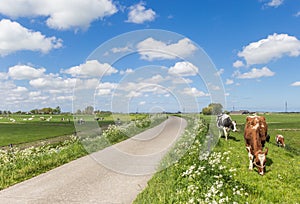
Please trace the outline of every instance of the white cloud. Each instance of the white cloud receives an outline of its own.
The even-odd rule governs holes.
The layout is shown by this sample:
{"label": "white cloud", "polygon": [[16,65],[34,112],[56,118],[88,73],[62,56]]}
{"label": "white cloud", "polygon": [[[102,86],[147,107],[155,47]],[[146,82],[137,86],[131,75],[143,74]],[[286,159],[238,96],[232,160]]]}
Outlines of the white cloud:
{"label": "white cloud", "polygon": [[292,82],[291,86],[300,86],[300,81],[298,81],[293,83]]}
{"label": "white cloud", "polygon": [[[43,35],[39,32],[35,32],[24,27],[18,23],[5,19],[0,20],[0,56],[4,56],[12,53],[18,51],[22,50],[39,51],[43,53],[46,53],[53,49],[60,48],[62,45],[62,40],[55,37],[47,37]],[[13,3],[8,3],[11,4]]]}
{"label": "white cloud", "polygon": [[154,21],[154,20],[156,16],[156,12],[151,9],[146,9],[145,7],[145,3],[141,2],[137,4],[129,7],[128,19],[126,22],[134,23],[138,24],[142,24],[147,21]]}
{"label": "white cloud", "polygon": [[108,95],[112,94],[112,91],[119,85],[115,83],[104,82],[106,83],[101,83],[97,86],[96,95],[100,96],[104,95]]}
{"label": "white cloud", "polygon": [[228,85],[230,85],[234,83],[235,82],[231,79],[226,79],[226,80],[225,84]]}
{"label": "white cloud", "polygon": [[169,74],[183,76],[193,76],[197,75],[198,71],[198,68],[196,66],[189,62],[184,61],[182,62],[177,62],[174,66],[170,67],[169,72],[168,70]]}
{"label": "white cloud", "polygon": [[211,84],[213,83],[208,83],[207,85],[209,89],[213,90],[217,91],[215,90],[220,90],[221,88],[217,85]]}
{"label": "white cloud", "polygon": [[202,92],[204,91],[199,91],[197,88],[193,87],[189,88],[184,88],[183,93],[188,95],[196,97],[200,97],[209,96],[209,94]]}
{"label": "white cloud", "polygon": [[69,74],[74,77],[84,77],[82,78],[89,77],[99,77],[113,74],[118,72],[118,70],[106,63],[100,63],[96,60],[92,60],[88,61],[84,64],[80,64],[82,65],[72,67],[66,70],[61,70],[61,73],[64,73]]}
{"label": "white cloud", "polygon": [[58,90],[58,92],[60,92],[66,89],[69,89],[71,92],[74,87],[77,79],[71,78],[64,79],[60,77],[57,77],[50,75],[47,76],[38,78],[30,80],[29,83],[31,86],[37,89],[48,90]]}
{"label": "white cloud", "polygon": [[158,84],[164,81],[165,81],[164,77],[163,77],[159,74],[157,74],[148,79],[144,79],[143,82],[143,83],[154,84]]}
{"label": "white cloud", "polygon": [[18,86],[16,88],[12,90],[12,92],[19,93],[23,93],[28,91],[28,89],[26,87]]}
{"label": "white cloud", "polygon": [[275,73],[271,71],[271,70],[266,67],[264,67],[261,69],[254,68],[250,70],[252,71],[245,73],[241,74],[241,73],[237,71],[235,74],[236,77],[242,79],[251,79],[265,77],[270,77],[275,75]]}
{"label": "white cloud", "polygon": [[141,42],[137,44],[137,48],[139,53],[140,54],[142,59],[148,60],[151,61],[157,59],[175,59],[179,57],[185,57],[189,56],[194,53],[197,49],[197,48],[189,39],[185,38],[184,38],[173,44],[160,41],[154,39],[150,37]]}
{"label": "white cloud", "polygon": [[0,80],[6,80],[8,78],[8,74],[5,72],[0,72]]}
{"label": "white cloud", "polygon": [[233,67],[238,68],[245,66],[243,62],[239,60],[238,60],[233,63]]}
{"label": "white cloud", "polygon": [[116,47],[111,49],[112,54],[113,53],[117,53],[128,52],[132,50],[129,46],[124,46],[126,47]]}
{"label": "white cloud", "polygon": [[121,75],[130,74],[134,72],[134,70],[129,68],[125,70],[126,71],[122,70],[120,72]]}
{"label": "white cloud", "polygon": [[72,101],[73,100],[73,96],[59,96],[55,98],[58,100],[61,101]]}
{"label": "white cloud", "polygon": [[37,97],[41,95],[41,91],[31,91],[29,94],[30,97]]}
{"label": "white cloud", "polygon": [[139,105],[145,105],[146,103],[146,101],[143,101],[139,102]]}
{"label": "white cloud", "polygon": [[297,38],[293,36],[289,36],[288,34],[278,34],[274,33],[273,35],[269,35],[266,39],[258,40],[260,41],[251,43],[245,47],[244,47],[242,51],[238,53],[238,57],[243,57],[246,61],[248,65],[257,64],[261,64],[268,63],[269,61],[283,57],[285,55],[293,57],[296,57],[300,55],[300,42]]}
{"label": "white cloud", "polygon": [[266,4],[268,5],[266,6],[273,7],[277,7],[281,5],[282,3],[283,5],[284,0],[272,0]]}
{"label": "white cloud", "polygon": [[41,77],[43,76],[46,70],[47,69],[43,68],[38,69],[25,65],[16,65],[14,66],[9,68],[8,75],[10,77],[15,80],[29,80]]}
{"label": "white cloud", "polygon": [[298,17],[300,16],[300,11],[296,13],[295,16]]}
{"label": "white cloud", "polygon": [[58,0],[45,0],[41,1],[31,0],[0,0],[0,13],[7,16],[14,18],[23,17],[35,17],[42,16],[47,18],[46,23],[51,28],[62,30],[77,28],[85,29],[89,27],[90,23],[95,20],[104,18],[105,16],[109,16],[117,12],[117,8],[112,2],[111,0],[63,0],[65,1]]}
{"label": "white cloud", "polygon": [[217,71],[216,74],[217,76],[221,76],[224,72],[226,70],[223,69],[221,69]]}

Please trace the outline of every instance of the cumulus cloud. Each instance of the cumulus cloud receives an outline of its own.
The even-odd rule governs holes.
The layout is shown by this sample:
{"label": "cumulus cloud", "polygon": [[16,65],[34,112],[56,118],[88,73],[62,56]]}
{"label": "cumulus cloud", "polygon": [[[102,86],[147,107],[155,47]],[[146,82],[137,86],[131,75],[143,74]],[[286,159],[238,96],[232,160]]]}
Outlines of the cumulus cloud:
{"label": "cumulus cloud", "polygon": [[224,72],[226,70],[223,69],[221,69],[217,71],[216,74],[217,76],[221,76]]}
{"label": "cumulus cloud", "polygon": [[233,67],[238,68],[245,66],[243,62],[240,60],[238,60],[233,63]]}
{"label": "cumulus cloud", "polygon": [[177,62],[174,66],[170,67],[169,72],[168,70],[169,74],[183,76],[193,76],[197,75],[198,71],[198,68],[196,66],[189,62],[184,61],[182,62]]}
{"label": "cumulus cloud", "polygon": [[225,84],[228,85],[230,85],[234,83],[235,82],[231,79],[226,79],[226,80]]}
{"label": "cumulus cloud", "polygon": [[289,36],[288,34],[278,34],[274,33],[273,35],[270,35],[265,39],[260,40],[256,42],[251,43],[245,47],[238,54],[239,57],[243,57],[246,61],[248,65],[258,64],[262,64],[267,63],[272,60],[280,58],[286,55],[292,57],[296,57],[300,55],[300,42],[297,38],[293,36]]}
{"label": "cumulus cloud", "polygon": [[300,86],[300,81],[298,81],[293,83],[292,82],[291,86]]}
{"label": "cumulus cloud", "polygon": [[265,77],[270,77],[275,75],[275,73],[271,71],[271,70],[266,67],[261,68],[263,69],[252,68],[250,72],[247,72],[242,74],[238,71],[234,74],[237,78],[244,79],[251,79]]}
{"label": "cumulus cloud", "polygon": [[127,52],[133,50],[128,46],[124,46],[126,47],[116,47],[111,49],[111,52],[114,53],[118,53]]}
{"label": "cumulus cloud", "polygon": [[268,5],[266,6],[273,7],[277,7],[283,4],[284,0],[272,0],[266,4]]}
{"label": "cumulus cloud", "polygon": [[35,32],[24,27],[18,23],[7,19],[2,19],[0,22],[0,55],[5,56],[14,52],[22,50],[39,51],[43,53],[46,53],[53,49],[60,48],[62,45],[62,40],[55,37],[47,37],[39,32]]}
{"label": "cumulus cloud", "polygon": [[76,77],[75,76],[84,78],[89,77],[99,77],[113,74],[118,72],[118,70],[106,63],[100,63],[96,60],[90,60],[85,63],[78,66],[75,66],[70,68],[66,70],[61,70],[61,73],[69,74],[74,77]]}
{"label": "cumulus cloud", "polygon": [[16,88],[12,90],[12,92],[19,93],[23,93],[28,91],[29,90],[25,87],[21,86],[17,86]]}
{"label": "cumulus cloud", "polygon": [[199,91],[197,88],[193,87],[189,88],[184,88],[183,93],[188,95],[196,97],[200,97],[209,96],[209,94],[202,92],[204,91]]}
{"label": "cumulus cloud", "polygon": [[0,72],[0,80],[5,80],[9,77],[8,76],[6,72]]}
{"label": "cumulus cloud", "polygon": [[116,87],[119,85],[115,83],[104,82],[106,83],[101,83],[97,86],[96,95],[100,96],[104,95],[108,95],[112,94],[113,90],[117,88]]}
{"label": "cumulus cloud", "polygon": [[156,16],[156,12],[151,9],[146,9],[145,4],[146,3],[141,2],[137,4],[129,7],[128,19],[126,22],[134,23],[138,24],[142,24],[147,21],[154,21],[154,20]]}
{"label": "cumulus cloud", "polygon": [[156,59],[160,60],[165,59],[175,59],[179,57],[185,57],[189,56],[194,53],[197,49],[197,48],[189,39],[185,38],[182,39],[175,43],[167,43],[160,41],[154,39],[150,37],[141,42],[137,44],[137,48],[139,53],[140,54],[142,59],[148,60],[151,61]]}
{"label": "cumulus cloud", "polygon": [[122,75],[134,73],[134,70],[130,68],[126,69],[125,71],[123,70],[120,71],[121,76]]}
{"label": "cumulus cloud", "polygon": [[42,76],[43,76],[46,70],[47,69],[43,68],[38,69],[25,65],[16,65],[14,66],[9,68],[8,75],[10,77],[15,80],[29,80],[41,77]]}
{"label": "cumulus cloud", "polygon": [[61,77],[51,76],[53,75],[47,75],[47,76],[34,79],[30,80],[29,83],[31,86],[37,89],[48,90],[48,91],[53,90],[57,90],[56,93],[60,93],[62,91],[66,89],[68,89],[71,91],[73,90],[71,89],[75,86],[76,80],[77,79],[71,78],[67,78],[65,79]]}
{"label": "cumulus cloud", "polygon": [[63,30],[75,28],[75,29],[79,28],[84,29],[88,28],[91,22],[95,20],[104,18],[104,17],[112,15],[118,11],[116,6],[112,2],[111,0],[63,0],[65,1],[57,0],[45,0],[41,1],[31,0],[0,0],[0,13],[7,16],[14,18],[23,17],[35,17],[42,16],[47,18],[46,22],[49,27],[55,29]]}

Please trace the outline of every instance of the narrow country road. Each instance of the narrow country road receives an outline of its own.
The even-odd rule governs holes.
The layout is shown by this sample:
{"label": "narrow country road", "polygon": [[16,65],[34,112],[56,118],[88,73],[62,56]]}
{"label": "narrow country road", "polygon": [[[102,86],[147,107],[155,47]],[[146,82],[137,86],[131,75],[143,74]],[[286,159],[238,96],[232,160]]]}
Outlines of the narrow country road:
{"label": "narrow country road", "polygon": [[48,172],[8,188],[0,191],[0,203],[6,203],[11,204],[18,203],[22,204],[67,203],[93,203],[97,204],[124,203],[131,203],[136,197],[146,186],[148,181],[152,176],[159,162],[168,149],[182,134],[187,124],[185,120],[177,117],[169,117],[165,122],[136,136],[125,141],[107,148],[103,150],[81,158],[59,167]]}

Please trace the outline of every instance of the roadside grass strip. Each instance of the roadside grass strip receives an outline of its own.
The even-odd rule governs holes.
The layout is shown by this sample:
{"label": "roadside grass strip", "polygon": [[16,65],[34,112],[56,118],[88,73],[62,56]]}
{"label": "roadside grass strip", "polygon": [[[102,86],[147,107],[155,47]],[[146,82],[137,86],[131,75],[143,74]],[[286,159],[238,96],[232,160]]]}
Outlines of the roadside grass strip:
{"label": "roadside grass strip", "polygon": [[119,125],[111,124],[104,130],[90,130],[82,132],[79,137],[86,150],[90,153],[101,150],[111,145],[125,140],[133,136],[150,128],[154,127],[158,125],[167,119],[166,115],[155,114],[147,117]]}
{"label": "roadside grass strip", "polygon": [[0,190],[33,177],[50,170],[61,165],[76,159],[87,154],[79,141],[76,137],[72,137],[72,139],[55,145],[45,145],[38,147],[32,147],[25,149],[21,150],[17,148],[13,148],[5,150],[0,150]]}

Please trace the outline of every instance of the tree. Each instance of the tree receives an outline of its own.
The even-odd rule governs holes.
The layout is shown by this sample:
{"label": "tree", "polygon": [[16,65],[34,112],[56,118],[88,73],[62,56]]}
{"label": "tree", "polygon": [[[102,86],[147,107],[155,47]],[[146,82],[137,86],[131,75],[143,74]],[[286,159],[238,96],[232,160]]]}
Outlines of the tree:
{"label": "tree", "polygon": [[94,110],[94,107],[92,106],[88,106],[86,107],[84,112],[86,113],[84,114],[93,114]]}
{"label": "tree", "polygon": [[60,114],[61,113],[61,109],[60,106],[57,106],[54,110],[53,108],[53,113],[56,114]]}
{"label": "tree", "polygon": [[47,108],[42,108],[41,111],[42,112],[45,114],[52,114],[53,110],[53,109],[49,107]]}
{"label": "tree", "polygon": [[211,115],[212,113],[212,107],[206,107],[202,109],[202,113],[205,115]]}
{"label": "tree", "polygon": [[223,106],[219,103],[212,103],[208,105],[209,106],[202,109],[202,113],[205,115],[217,115],[222,113]]}

